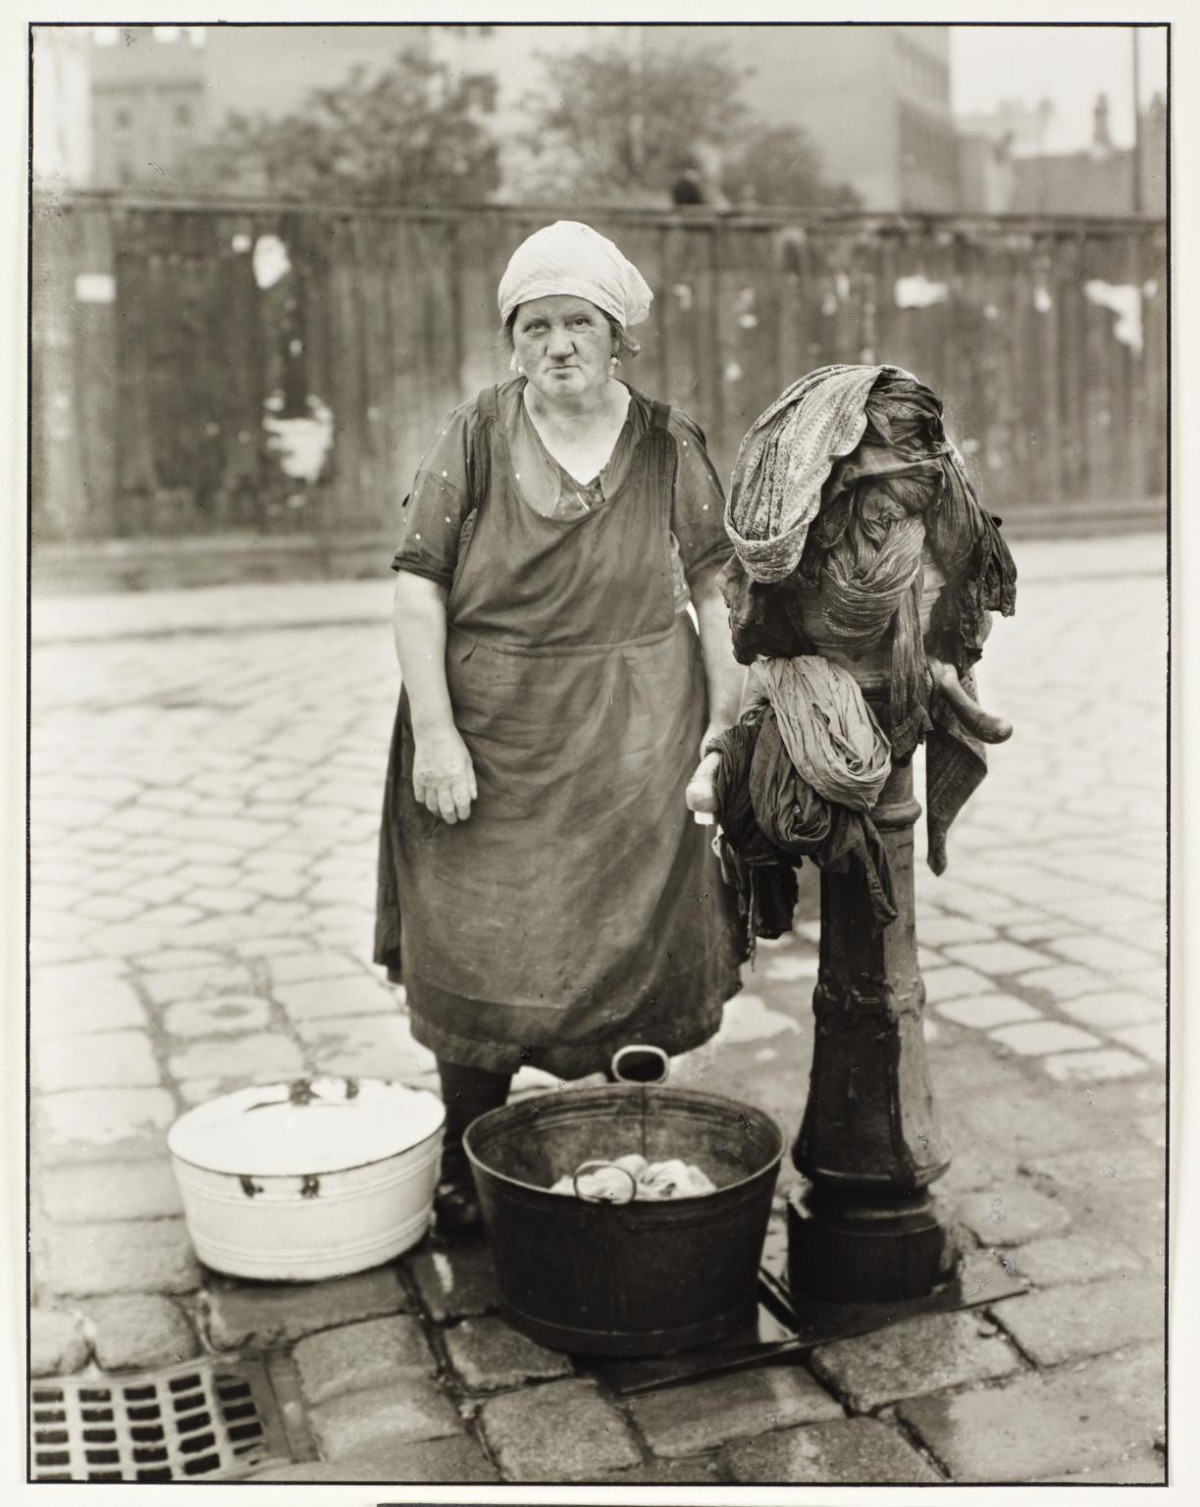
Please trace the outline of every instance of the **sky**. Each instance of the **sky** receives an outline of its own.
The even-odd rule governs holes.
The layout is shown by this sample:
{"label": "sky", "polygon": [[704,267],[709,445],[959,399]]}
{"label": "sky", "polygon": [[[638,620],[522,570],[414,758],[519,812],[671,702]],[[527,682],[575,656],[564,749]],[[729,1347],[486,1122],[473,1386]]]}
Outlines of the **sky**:
{"label": "sky", "polygon": [[[1033,106],[1044,96],[1055,104],[1054,150],[1067,151],[1085,148],[1091,140],[1095,98],[1101,91],[1109,95],[1110,133],[1116,147],[1131,145],[1133,75],[1131,27],[1125,26],[979,26],[951,26],[952,107],[956,114],[987,111],[1004,100],[1016,99]],[[1138,41],[1140,96],[1144,108],[1154,92],[1166,92],[1166,34],[1163,28],[1140,27]]]}

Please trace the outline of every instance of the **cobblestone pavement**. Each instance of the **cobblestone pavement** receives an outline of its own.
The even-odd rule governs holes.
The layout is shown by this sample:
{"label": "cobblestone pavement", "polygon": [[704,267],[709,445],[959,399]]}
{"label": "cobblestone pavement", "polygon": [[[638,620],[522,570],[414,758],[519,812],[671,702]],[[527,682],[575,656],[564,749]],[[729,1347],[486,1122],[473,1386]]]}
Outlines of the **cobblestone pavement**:
{"label": "cobblestone pavement", "polygon": [[[1087,575],[1060,572],[1061,551],[1026,545],[1019,617],[997,624],[982,667],[984,700],[1018,727],[950,840],[950,870],[939,880],[919,866],[918,914],[933,1080],[956,1159],[941,1186],[972,1246],[968,1271],[981,1297],[999,1269],[1026,1277],[1031,1293],[822,1347],[803,1363],[620,1400],[585,1366],[520,1339],[495,1316],[493,1283],[483,1250],[423,1248],[396,1266],[299,1289],[221,1280],[195,1263],[165,1152],[166,1128],[183,1109],[228,1089],[319,1071],[433,1083],[431,1056],[411,1039],[400,996],[369,965],[375,829],[397,682],[379,585],[337,588],[336,623],[322,623],[319,591],[289,611],[287,587],[270,587],[287,627],[267,628],[262,600],[234,631],[202,632],[194,597],[161,634],[109,638],[75,614],[78,636],[44,633],[33,658],[31,1003],[33,1372],[149,1369],[208,1351],[275,1344],[289,1350],[317,1460],[269,1471],[278,1480],[723,1482],[1150,1481],[1163,1480],[1165,595],[1160,573],[1121,573],[1140,557],[1125,540],[1089,546]],[[810,918],[787,940],[762,948],[718,1040],[678,1065],[675,1080],[732,1092],[797,1127],[809,1063],[817,926]],[[523,1073],[520,1092],[558,1088],[541,1074]],[[137,634],[127,598],[121,633]]]}

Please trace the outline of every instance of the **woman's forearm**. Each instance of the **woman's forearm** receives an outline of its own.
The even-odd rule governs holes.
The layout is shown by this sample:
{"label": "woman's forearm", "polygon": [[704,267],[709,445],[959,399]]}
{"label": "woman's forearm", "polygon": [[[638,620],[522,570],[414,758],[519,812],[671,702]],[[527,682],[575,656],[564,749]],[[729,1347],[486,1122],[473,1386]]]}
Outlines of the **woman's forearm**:
{"label": "woman's forearm", "polygon": [[402,680],[407,692],[414,732],[435,731],[453,727],[454,718],[447,682],[445,662],[447,635],[447,588],[422,576],[400,570],[397,575],[394,598],[393,631]]}
{"label": "woman's forearm", "polygon": [[734,657],[727,608],[718,583],[720,567],[713,567],[691,581],[690,588],[698,623],[702,655],[708,691],[708,719],[710,726],[726,727],[735,722],[740,712],[745,673]]}

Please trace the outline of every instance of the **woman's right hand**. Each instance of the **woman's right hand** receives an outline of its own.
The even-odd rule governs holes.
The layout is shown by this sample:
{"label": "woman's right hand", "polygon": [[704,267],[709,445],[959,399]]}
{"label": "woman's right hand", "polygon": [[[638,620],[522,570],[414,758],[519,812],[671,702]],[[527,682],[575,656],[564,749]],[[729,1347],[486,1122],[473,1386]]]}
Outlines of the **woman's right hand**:
{"label": "woman's right hand", "polygon": [[476,779],[470,754],[458,730],[452,726],[448,729],[414,734],[412,781],[415,798],[431,812],[451,824],[466,820],[477,795]]}

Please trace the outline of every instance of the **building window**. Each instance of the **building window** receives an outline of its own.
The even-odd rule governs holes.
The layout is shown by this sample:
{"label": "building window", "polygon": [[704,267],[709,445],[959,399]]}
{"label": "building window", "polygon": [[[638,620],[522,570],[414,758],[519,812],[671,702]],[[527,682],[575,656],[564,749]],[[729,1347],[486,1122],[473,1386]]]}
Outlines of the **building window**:
{"label": "building window", "polygon": [[117,129],[128,129],[132,123],[131,112],[127,109],[119,108],[115,111],[114,122]]}
{"label": "building window", "polygon": [[176,124],[182,127],[189,127],[192,123],[192,113],[190,105],[185,103],[179,103],[174,106],[174,120]]}

